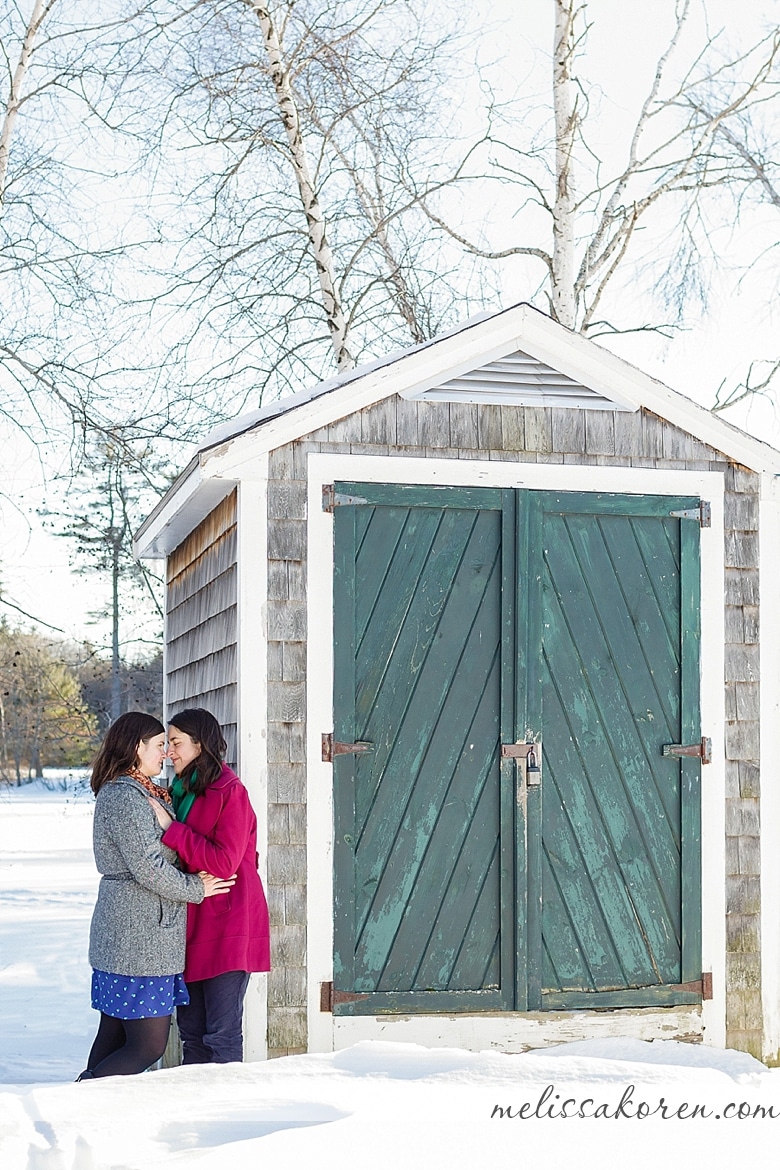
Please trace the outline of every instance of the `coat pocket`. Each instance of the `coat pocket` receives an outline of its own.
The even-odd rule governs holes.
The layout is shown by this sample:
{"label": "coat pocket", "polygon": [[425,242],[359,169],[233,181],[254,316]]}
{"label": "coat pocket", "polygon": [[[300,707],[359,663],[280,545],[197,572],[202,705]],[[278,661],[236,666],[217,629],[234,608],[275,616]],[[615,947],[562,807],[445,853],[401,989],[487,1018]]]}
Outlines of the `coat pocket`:
{"label": "coat pocket", "polygon": [[232,892],[229,891],[223,894],[218,894],[207,900],[209,904],[209,909],[216,915],[227,914],[231,909],[231,904]]}
{"label": "coat pocket", "polygon": [[158,896],[159,908],[159,924],[164,928],[180,927],[183,923],[186,912],[186,903],[174,902]]}

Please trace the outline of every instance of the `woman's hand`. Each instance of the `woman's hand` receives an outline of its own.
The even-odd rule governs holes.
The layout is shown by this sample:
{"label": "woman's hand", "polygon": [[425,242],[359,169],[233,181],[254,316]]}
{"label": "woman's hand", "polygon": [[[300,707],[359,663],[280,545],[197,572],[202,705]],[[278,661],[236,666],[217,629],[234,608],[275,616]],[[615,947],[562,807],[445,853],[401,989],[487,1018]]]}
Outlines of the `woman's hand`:
{"label": "woman's hand", "polygon": [[229,892],[230,888],[235,884],[236,876],[235,874],[228,879],[224,879],[218,878],[204,871],[199,871],[198,875],[203,881],[205,892],[204,897],[208,897]]}
{"label": "woman's hand", "polygon": [[147,799],[152,808],[164,833],[175,819],[167,809],[159,801],[148,795]]}

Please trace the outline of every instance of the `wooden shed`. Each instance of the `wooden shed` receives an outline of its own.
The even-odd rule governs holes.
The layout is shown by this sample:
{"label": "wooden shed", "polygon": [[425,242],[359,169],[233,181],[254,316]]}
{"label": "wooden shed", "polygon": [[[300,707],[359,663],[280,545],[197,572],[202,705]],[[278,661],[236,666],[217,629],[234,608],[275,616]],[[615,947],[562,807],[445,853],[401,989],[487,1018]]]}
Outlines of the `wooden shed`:
{"label": "wooden shed", "polygon": [[231,753],[256,805],[272,923],[274,970],[254,980],[248,1002],[248,1057],[337,1049],[367,1037],[507,1051],[593,1037],[675,1038],[740,1048],[771,1061],[780,1051],[780,791],[778,769],[780,637],[776,596],[780,565],[779,453],[525,304],[516,306],[247,414],[212,433],[138,533],[138,556],[167,559],[166,705],[208,705],[227,728]]}

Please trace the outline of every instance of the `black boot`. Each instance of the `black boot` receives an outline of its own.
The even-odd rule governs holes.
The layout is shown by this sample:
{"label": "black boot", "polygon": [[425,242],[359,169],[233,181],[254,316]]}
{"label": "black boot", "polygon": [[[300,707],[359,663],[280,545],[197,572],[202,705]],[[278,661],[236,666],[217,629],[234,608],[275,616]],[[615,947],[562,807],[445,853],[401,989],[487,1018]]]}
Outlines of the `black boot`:
{"label": "black boot", "polygon": [[84,1069],[76,1079],[76,1083],[89,1079],[96,1079],[94,1073],[88,1069]]}

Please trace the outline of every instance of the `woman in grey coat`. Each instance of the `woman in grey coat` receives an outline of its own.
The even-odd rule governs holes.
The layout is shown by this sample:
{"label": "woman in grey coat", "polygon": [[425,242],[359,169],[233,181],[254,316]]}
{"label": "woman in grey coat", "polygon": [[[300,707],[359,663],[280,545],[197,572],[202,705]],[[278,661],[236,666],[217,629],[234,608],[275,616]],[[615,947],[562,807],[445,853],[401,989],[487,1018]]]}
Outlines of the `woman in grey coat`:
{"label": "woman in grey coat", "polygon": [[124,714],[110,727],[93,766],[91,785],[96,797],[93,837],[96,865],[102,876],[90,930],[89,960],[93,969],[92,1006],[101,1012],[99,1029],[80,1080],[141,1072],[157,1061],[165,1049],[173,1007],[189,1000],[183,980],[187,902],[200,903],[206,897],[223,894],[233,885],[233,879],[219,879],[207,873],[186,874],[176,867],[176,853],[161,843],[161,830],[146,794],[169,803],[167,790],[151,781],[160,772],[165,754],[165,731],[160,721],[139,711]]}

